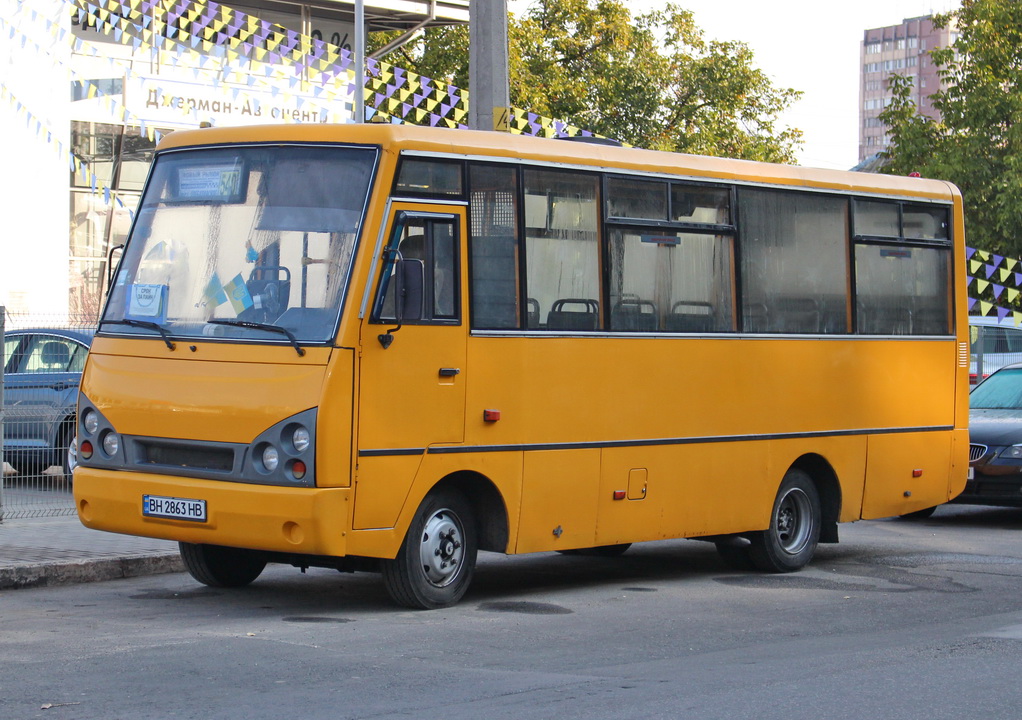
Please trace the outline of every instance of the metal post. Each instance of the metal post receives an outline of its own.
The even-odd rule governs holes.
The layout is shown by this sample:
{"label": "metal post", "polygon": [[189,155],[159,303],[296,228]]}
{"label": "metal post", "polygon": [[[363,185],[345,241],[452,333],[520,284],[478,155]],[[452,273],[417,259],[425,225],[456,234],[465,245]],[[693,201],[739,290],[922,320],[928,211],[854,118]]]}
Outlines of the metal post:
{"label": "metal post", "polygon": [[496,130],[495,117],[500,117],[496,113],[510,105],[509,85],[508,34],[507,0],[487,0],[469,2],[470,24],[469,98],[469,124],[473,129],[486,130]]}
{"label": "metal post", "polygon": [[[4,404],[3,386],[4,372],[4,364],[0,364],[0,523],[3,522],[5,512],[4,491],[6,480],[4,473],[5,466],[3,460],[3,439],[4,417],[5,413]],[[0,347],[5,346],[5,328],[6,310],[4,306],[0,305]]]}
{"label": "metal post", "polygon": [[985,329],[983,325],[977,325],[977,331],[976,350],[975,354],[976,358],[976,380],[977,384],[983,380],[983,362],[985,346],[985,342],[984,337],[985,333]]}
{"label": "metal post", "polygon": [[355,11],[354,26],[355,62],[356,96],[353,101],[354,122],[359,123],[365,123],[365,23],[364,0],[355,0]]}

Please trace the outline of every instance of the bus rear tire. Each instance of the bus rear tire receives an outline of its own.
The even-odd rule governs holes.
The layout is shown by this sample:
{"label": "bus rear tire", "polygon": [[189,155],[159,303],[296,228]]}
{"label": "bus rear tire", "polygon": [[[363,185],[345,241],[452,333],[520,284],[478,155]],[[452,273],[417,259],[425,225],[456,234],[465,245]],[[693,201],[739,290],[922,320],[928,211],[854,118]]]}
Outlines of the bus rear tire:
{"label": "bus rear tire", "polygon": [[266,563],[247,550],[213,545],[195,544],[179,542],[179,550],[186,569],[195,580],[210,587],[230,588],[246,586],[255,580],[265,568]]}
{"label": "bus rear tire", "polygon": [[802,470],[792,469],[786,473],[774,501],[769,528],[762,532],[750,534],[749,558],[755,567],[766,572],[783,573],[797,571],[809,563],[815,552],[819,539],[822,521],[821,505],[818,492],[810,477]]}
{"label": "bus rear tire", "polygon": [[476,527],[470,507],[462,494],[453,490],[433,490],[427,495],[418,509],[395,560],[382,560],[381,567],[385,588],[397,604],[414,609],[435,609],[454,606],[465,593],[473,577],[477,553]]}

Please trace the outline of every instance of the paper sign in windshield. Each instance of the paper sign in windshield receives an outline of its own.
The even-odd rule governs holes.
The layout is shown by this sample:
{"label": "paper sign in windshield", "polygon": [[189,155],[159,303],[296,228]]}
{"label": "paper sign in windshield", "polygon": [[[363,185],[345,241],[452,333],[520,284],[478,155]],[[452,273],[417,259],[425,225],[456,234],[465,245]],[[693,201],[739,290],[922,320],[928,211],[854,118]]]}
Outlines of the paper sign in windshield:
{"label": "paper sign in windshield", "polygon": [[160,323],[166,322],[166,301],[168,286],[158,284],[133,284],[130,289],[129,298],[128,317]]}

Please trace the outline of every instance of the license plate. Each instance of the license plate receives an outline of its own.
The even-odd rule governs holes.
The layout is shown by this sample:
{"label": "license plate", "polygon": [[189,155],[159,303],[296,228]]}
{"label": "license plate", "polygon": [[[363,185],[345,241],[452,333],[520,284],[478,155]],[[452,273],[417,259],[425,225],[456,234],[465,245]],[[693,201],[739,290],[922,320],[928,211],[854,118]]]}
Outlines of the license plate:
{"label": "license plate", "polygon": [[168,497],[149,495],[143,495],[142,510],[143,516],[150,517],[167,518],[200,522],[206,522],[207,518],[206,500]]}

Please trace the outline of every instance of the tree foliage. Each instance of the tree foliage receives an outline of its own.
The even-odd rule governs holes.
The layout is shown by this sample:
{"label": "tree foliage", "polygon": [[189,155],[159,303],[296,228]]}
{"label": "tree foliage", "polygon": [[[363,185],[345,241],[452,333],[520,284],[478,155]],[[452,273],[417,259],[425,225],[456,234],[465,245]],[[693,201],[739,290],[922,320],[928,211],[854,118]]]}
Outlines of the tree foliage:
{"label": "tree foliage", "polygon": [[[793,163],[802,138],[799,130],[780,126],[779,115],[802,95],[797,90],[776,88],[764,72],[755,67],[753,53],[744,43],[706,40],[690,12],[672,4],[634,18],[620,0],[536,0],[520,18],[509,17],[510,96],[512,105],[642,147],[665,150]],[[420,74],[468,88],[468,29],[463,26],[428,30],[418,40],[385,59]],[[386,36],[371,39],[378,47],[386,41]]]}
{"label": "tree foliage", "polygon": [[959,34],[952,46],[931,51],[931,56],[943,79],[945,87],[930,96],[933,107],[941,113],[939,122],[920,114],[911,98],[911,81],[903,76],[891,78],[892,102],[879,117],[887,126],[893,143],[886,153],[889,163],[884,171],[897,174],[913,172],[954,182],[963,192],[970,245],[1002,254],[1022,256],[1022,68],[1022,4],[1014,0],[964,0],[960,9],[933,19],[940,28],[955,22]]}

